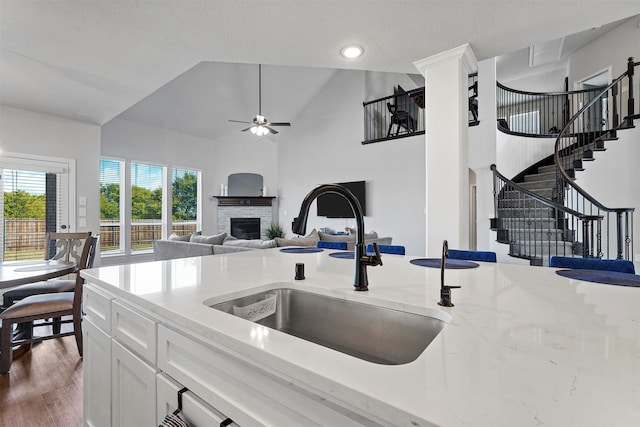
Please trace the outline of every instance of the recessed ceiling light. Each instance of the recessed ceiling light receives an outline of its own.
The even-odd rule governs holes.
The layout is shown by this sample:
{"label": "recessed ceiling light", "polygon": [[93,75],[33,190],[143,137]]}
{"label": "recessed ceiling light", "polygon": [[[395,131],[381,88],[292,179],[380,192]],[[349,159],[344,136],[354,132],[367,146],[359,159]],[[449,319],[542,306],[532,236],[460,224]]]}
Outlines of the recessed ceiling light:
{"label": "recessed ceiling light", "polygon": [[350,45],[352,46],[347,46],[342,49],[341,51],[341,55],[346,58],[351,59],[357,58],[363,54],[363,50],[360,46]]}

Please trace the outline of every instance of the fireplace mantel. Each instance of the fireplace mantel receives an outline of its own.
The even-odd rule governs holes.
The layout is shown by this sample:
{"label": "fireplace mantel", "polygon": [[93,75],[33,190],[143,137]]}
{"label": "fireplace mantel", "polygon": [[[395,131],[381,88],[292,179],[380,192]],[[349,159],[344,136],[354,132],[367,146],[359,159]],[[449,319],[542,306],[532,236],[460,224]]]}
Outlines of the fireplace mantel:
{"label": "fireplace mantel", "polygon": [[272,201],[277,197],[273,196],[212,196],[218,199],[218,206],[272,206]]}

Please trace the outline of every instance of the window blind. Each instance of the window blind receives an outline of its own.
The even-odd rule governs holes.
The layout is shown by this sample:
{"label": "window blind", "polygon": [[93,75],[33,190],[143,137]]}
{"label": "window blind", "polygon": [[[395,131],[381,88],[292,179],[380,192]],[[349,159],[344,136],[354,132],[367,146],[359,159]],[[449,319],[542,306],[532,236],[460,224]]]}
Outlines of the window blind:
{"label": "window blind", "polygon": [[123,241],[121,232],[122,230],[121,214],[122,204],[122,193],[121,191],[123,166],[124,162],[120,160],[101,158],[99,172],[100,188],[100,247],[101,253],[117,252],[123,249],[121,243]]}
{"label": "window blind", "polygon": [[2,232],[3,238],[2,261],[41,259],[45,258],[45,238],[46,232],[54,232],[67,227],[67,222],[63,216],[63,197],[61,172],[44,172],[40,170],[33,170],[11,169],[0,169],[0,182],[2,189],[1,203],[2,213]]}

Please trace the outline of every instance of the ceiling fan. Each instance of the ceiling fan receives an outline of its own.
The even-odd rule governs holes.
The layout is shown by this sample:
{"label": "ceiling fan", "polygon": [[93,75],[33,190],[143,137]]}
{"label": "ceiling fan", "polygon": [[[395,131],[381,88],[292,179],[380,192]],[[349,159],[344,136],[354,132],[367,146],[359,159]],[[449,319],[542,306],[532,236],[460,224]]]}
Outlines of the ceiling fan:
{"label": "ceiling fan", "polygon": [[233,120],[229,120],[229,122],[252,124],[253,125],[242,130],[243,132],[249,130],[254,134],[258,136],[263,136],[269,133],[276,134],[279,132],[271,127],[278,126],[291,126],[290,122],[269,122],[261,113],[261,64],[259,64],[259,108],[258,115],[255,116],[251,122],[245,121]]}

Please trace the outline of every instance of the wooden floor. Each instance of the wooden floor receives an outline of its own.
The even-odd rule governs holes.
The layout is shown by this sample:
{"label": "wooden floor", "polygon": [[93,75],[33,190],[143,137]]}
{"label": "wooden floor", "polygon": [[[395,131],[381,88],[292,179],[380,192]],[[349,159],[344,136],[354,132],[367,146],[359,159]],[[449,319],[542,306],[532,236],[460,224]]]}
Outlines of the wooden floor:
{"label": "wooden floor", "polygon": [[33,346],[30,352],[13,361],[9,374],[0,374],[0,426],[22,427],[41,426],[80,427],[82,420],[82,360],[78,353],[74,336],[69,336],[59,339],[49,340]]}

